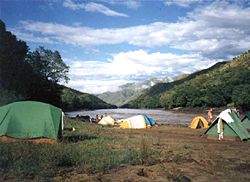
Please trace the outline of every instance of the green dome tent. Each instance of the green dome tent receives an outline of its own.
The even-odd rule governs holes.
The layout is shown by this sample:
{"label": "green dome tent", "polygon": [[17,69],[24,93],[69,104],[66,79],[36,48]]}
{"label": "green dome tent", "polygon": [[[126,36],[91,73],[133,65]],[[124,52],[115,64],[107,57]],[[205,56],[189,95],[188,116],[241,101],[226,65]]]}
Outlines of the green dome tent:
{"label": "green dome tent", "polygon": [[248,111],[242,120],[242,123],[245,128],[250,132],[250,111],[249,112]]}
{"label": "green dome tent", "polygon": [[229,109],[228,109],[221,112],[206,131],[205,130],[205,135],[206,135],[208,139],[214,139],[218,137],[219,138],[229,140],[235,140],[239,139],[242,140],[246,140],[250,139],[250,135],[244,126],[243,126],[241,121],[237,114]]}
{"label": "green dome tent", "polygon": [[56,140],[59,134],[61,134],[63,122],[62,124],[62,110],[52,105],[40,102],[30,101],[23,101],[21,102],[17,102],[13,103],[0,107],[0,137],[4,136],[9,137],[20,139],[26,139],[45,138],[52,139]]}

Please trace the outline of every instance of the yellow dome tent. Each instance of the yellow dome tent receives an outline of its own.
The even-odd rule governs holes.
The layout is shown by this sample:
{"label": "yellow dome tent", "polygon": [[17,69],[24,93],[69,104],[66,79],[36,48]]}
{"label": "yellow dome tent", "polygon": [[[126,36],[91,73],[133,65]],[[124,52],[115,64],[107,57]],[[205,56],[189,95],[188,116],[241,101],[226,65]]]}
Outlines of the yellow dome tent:
{"label": "yellow dome tent", "polygon": [[148,116],[142,115],[136,115],[138,116],[134,116],[126,119],[122,119],[121,121],[120,128],[130,128],[139,129],[151,127],[153,124],[154,126],[154,121],[152,119],[147,117]]}
{"label": "yellow dome tent", "polygon": [[105,125],[103,126],[110,125],[114,125],[115,121],[110,115],[108,115],[104,117],[97,123],[100,125]]}
{"label": "yellow dome tent", "polygon": [[196,116],[198,117],[195,117],[192,121],[190,126],[189,127],[193,129],[202,128],[208,128],[209,126],[208,127],[208,122],[205,118],[201,116]]}

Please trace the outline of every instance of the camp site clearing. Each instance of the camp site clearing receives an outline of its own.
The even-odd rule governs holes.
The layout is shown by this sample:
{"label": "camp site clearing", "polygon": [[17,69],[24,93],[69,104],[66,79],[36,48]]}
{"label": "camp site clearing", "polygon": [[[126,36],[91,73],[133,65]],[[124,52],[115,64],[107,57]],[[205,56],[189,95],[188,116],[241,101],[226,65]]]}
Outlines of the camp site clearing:
{"label": "camp site clearing", "polygon": [[74,132],[69,130],[63,131],[63,140],[55,144],[34,144],[27,142],[14,142],[8,143],[4,142],[0,143],[0,181],[65,181],[111,181],[115,182],[132,181],[146,182],[157,181],[204,181],[250,181],[250,141],[245,141],[209,140],[203,135],[206,129],[192,129],[188,127],[166,125],[155,127],[148,129],[126,129],[103,126],[65,118],[65,128],[77,128]]}

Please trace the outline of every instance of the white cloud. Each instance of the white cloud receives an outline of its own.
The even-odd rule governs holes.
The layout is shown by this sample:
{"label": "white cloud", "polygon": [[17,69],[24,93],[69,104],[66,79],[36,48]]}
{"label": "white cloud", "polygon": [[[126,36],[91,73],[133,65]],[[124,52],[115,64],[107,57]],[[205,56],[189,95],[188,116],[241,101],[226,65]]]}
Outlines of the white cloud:
{"label": "white cloud", "polygon": [[74,88],[75,88],[84,92],[89,93],[96,94],[103,93],[109,91],[111,91],[112,92],[117,90],[117,85],[123,84],[127,83],[127,81],[121,80],[92,80],[81,79],[77,80],[72,80],[68,85],[69,87]]}
{"label": "white cloud", "polygon": [[[173,77],[183,73],[190,73],[196,70],[203,69],[219,61],[240,53],[250,48],[250,8],[241,6],[237,4],[231,4],[225,1],[216,1],[207,6],[201,5],[174,23],[160,22],[156,22],[144,25],[133,26],[122,28],[105,28],[97,29],[84,26],[78,24],[75,26],[68,26],[61,24],[45,22],[25,21],[21,21],[19,27],[13,31],[21,39],[32,42],[53,43],[61,43],[83,47],[85,52],[89,48],[94,50],[99,45],[115,45],[123,43],[140,47],[135,51],[121,52],[113,55],[113,57],[105,62],[96,60],[74,60],[70,62],[70,79],[69,86],[85,92],[96,93],[107,91],[114,91],[118,89],[120,85],[130,82],[146,79],[153,77]],[[183,50],[189,54],[178,55],[171,53],[151,52],[143,50],[145,48],[158,47],[163,46]],[[76,9],[80,7],[79,4],[67,4],[72,9]]]}
{"label": "white cloud", "polygon": [[70,0],[66,0],[63,2],[63,6],[66,8],[68,8],[74,10],[78,10],[82,9],[88,12],[98,12],[103,14],[107,16],[112,16],[129,17],[126,14],[117,12],[99,3],[90,2],[88,3],[74,3],[74,2]]}
{"label": "white cloud", "polygon": [[121,5],[125,6],[130,9],[138,9],[141,5],[141,4],[140,0],[128,0],[124,1],[118,0],[102,0],[102,1],[107,3]]}
{"label": "white cloud", "polygon": [[173,77],[178,75],[183,72],[188,73],[194,72],[194,71],[206,68],[210,65],[220,60],[213,60],[204,58],[200,55],[196,54],[190,54],[178,55],[170,53],[162,53],[158,52],[150,53],[144,50],[140,49],[135,51],[121,52],[117,54],[113,55],[112,59],[106,62],[97,61],[93,61],[77,60],[71,61],[70,74],[71,81],[67,84],[71,87],[76,88],[82,91],[92,93],[99,93],[107,91],[115,91],[119,89],[119,86],[129,82],[132,80],[136,81],[141,79],[143,80],[148,79],[154,77]]}
{"label": "white cloud", "polygon": [[[169,46],[169,47],[201,54],[205,56],[216,57],[221,55],[225,57],[237,54],[250,48],[250,8],[242,7],[238,5],[222,1],[216,1],[208,6],[197,7],[193,12],[188,13],[186,17],[182,17],[177,23],[156,22],[145,25],[141,25],[122,28],[107,28],[97,29],[81,26],[68,26],[60,24],[52,23],[28,21],[22,21],[21,26],[22,30],[17,31],[24,31],[27,33],[37,33],[42,36],[46,36],[50,41],[58,42],[80,46],[112,45],[125,43],[141,47],[146,47]],[[77,8],[77,5],[72,5],[72,9]]]}
{"label": "white cloud", "polygon": [[166,6],[175,5],[182,7],[186,7],[185,8],[190,6],[191,5],[195,3],[200,3],[203,1],[201,0],[165,0],[164,3]]}
{"label": "white cloud", "polygon": [[23,40],[31,42],[38,43],[42,42],[45,43],[52,44],[56,43],[56,42],[47,37],[38,37],[32,34],[18,31],[14,30],[16,29],[11,29],[11,33],[12,32],[18,37]]}
{"label": "white cloud", "polygon": [[83,9],[85,8],[85,4],[78,4],[78,5],[73,2],[70,0],[66,0],[63,2],[63,6],[70,9],[74,10]]}
{"label": "white cloud", "polygon": [[142,4],[138,1],[134,0],[129,0],[122,2],[122,3],[129,8],[134,9],[136,9],[140,7],[141,5]]}

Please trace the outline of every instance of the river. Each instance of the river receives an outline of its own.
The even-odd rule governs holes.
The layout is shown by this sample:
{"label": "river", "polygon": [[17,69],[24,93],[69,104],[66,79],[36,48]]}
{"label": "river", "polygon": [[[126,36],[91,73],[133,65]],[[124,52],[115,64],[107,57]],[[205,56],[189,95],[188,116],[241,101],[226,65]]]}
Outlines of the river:
{"label": "river", "polygon": [[162,124],[168,124],[189,125],[194,117],[198,114],[194,114],[190,113],[190,114],[164,110],[148,109],[98,109],[100,110],[84,111],[77,111],[65,113],[70,117],[75,117],[76,115],[85,116],[87,115],[91,117],[91,118],[95,118],[97,114],[99,115],[103,115],[106,113],[112,116],[115,120],[131,117],[136,115],[145,114],[149,117],[154,119],[157,123]]}

